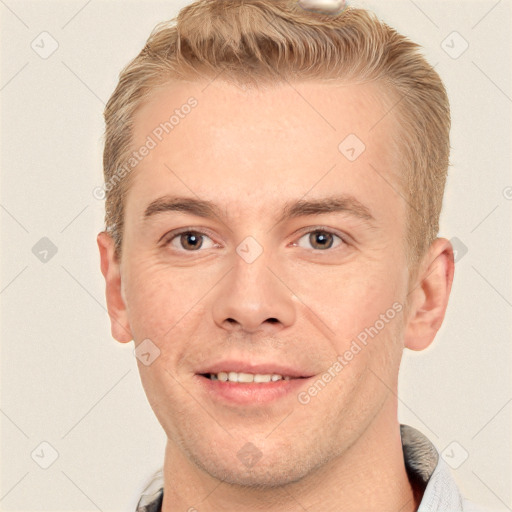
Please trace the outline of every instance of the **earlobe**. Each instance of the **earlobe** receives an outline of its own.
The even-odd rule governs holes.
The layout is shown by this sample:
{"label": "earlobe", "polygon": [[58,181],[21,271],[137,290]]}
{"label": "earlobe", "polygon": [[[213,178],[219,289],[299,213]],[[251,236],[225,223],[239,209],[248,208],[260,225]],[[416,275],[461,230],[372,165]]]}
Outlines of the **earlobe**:
{"label": "earlobe", "polygon": [[111,323],[111,330],[113,338],[120,342],[125,343],[133,339],[128,320],[127,313],[122,285],[120,269],[120,263],[115,255],[115,246],[114,241],[108,233],[104,231],[98,234],[97,241],[100,253],[101,265],[101,271],[105,279],[106,285],[106,296],[107,308]]}
{"label": "earlobe", "polygon": [[405,347],[417,351],[427,348],[432,342],[444,319],[452,284],[454,272],[454,258],[452,245],[448,239],[438,238],[431,245],[423,261],[416,281],[413,285],[408,298],[409,305],[408,309],[407,324],[405,330]]}

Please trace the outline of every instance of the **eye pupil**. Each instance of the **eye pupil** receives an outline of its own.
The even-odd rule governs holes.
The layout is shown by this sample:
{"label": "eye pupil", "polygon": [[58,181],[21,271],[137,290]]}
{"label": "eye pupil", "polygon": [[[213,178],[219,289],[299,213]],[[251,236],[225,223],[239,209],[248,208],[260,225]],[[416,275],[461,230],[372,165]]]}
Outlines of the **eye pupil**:
{"label": "eye pupil", "polygon": [[330,248],[333,242],[333,238],[332,234],[320,231],[310,233],[310,237],[311,246],[315,247],[316,244],[319,243],[320,248]]}
{"label": "eye pupil", "polygon": [[[201,235],[196,234],[192,232],[188,232],[186,233],[182,233],[181,236],[181,244],[184,249],[189,248],[196,249],[201,247],[202,245],[202,239]],[[191,241],[190,245],[186,245]]]}

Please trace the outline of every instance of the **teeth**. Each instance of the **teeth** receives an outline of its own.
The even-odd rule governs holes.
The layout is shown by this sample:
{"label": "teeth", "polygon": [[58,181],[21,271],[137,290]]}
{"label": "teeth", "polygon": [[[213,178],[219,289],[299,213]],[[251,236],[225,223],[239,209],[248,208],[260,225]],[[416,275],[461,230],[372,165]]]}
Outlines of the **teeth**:
{"label": "teeth", "polygon": [[255,374],[254,377],[254,382],[259,383],[270,382],[272,377],[272,375],[268,374]]}
{"label": "teeth", "polygon": [[210,374],[210,380],[218,380],[223,382],[252,383],[262,383],[275,382],[281,380],[290,380],[290,376],[284,376],[276,374],[253,374],[249,373],[237,372],[220,372],[217,374]]}

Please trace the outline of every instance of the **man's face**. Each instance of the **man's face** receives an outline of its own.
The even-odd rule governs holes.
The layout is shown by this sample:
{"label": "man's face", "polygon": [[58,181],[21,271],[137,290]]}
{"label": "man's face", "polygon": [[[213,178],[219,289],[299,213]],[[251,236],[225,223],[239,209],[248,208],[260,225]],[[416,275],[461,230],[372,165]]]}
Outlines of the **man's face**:
{"label": "man's face", "polygon": [[[231,483],[277,485],[298,480],[313,469],[347,451],[366,429],[395,413],[390,391],[396,384],[403,343],[403,311],[408,285],[404,240],[406,205],[398,193],[394,173],[400,172],[400,157],[392,152],[393,118],[384,94],[376,84],[335,86],[317,83],[285,85],[263,91],[247,92],[216,80],[212,83],[172,84],[157,90],[135,118],[134,147],[139,148],[162,122],[193,95],[199,103],[137,165],[125,204],[125,222],[121,271],[126,311],[125,322],[137,345],[148,338],[161,352],[149,367],[138,361],[141,379],[149,401],[168,438],[176,461],[199,467],[211,475]],[[182,207],[177,211],[160,205],[177,198],[213,202],[218,210],[216,216],[204,217]],[[257,380],[269,380],[264,375],[280,375],[293,378],[260,383],[238,383],[213,380],[207,375],[222,372],[258,374]],[[291,208],[297,201],[316,202],[329,198],[339,200],[336,211]]]}

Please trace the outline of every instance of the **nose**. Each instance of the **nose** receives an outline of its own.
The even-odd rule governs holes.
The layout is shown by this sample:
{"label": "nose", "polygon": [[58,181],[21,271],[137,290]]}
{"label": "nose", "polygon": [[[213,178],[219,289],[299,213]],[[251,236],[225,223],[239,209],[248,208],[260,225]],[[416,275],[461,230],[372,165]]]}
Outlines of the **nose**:
{"label": "nose", "polygon": [[229,331],[242,330],[248,333],[254,333],[260,331],[265,331],[272,334],[293,324],[296,317],[296,304],[293,300],[293,292],[284,284],[288,280],[278,263],[272,260],[272,255],[264,251],[256,260],[249,263],[235,253],[233,267],[215,290],[215,295],[213,299],[213,317],[216,324],[220,327]]}

